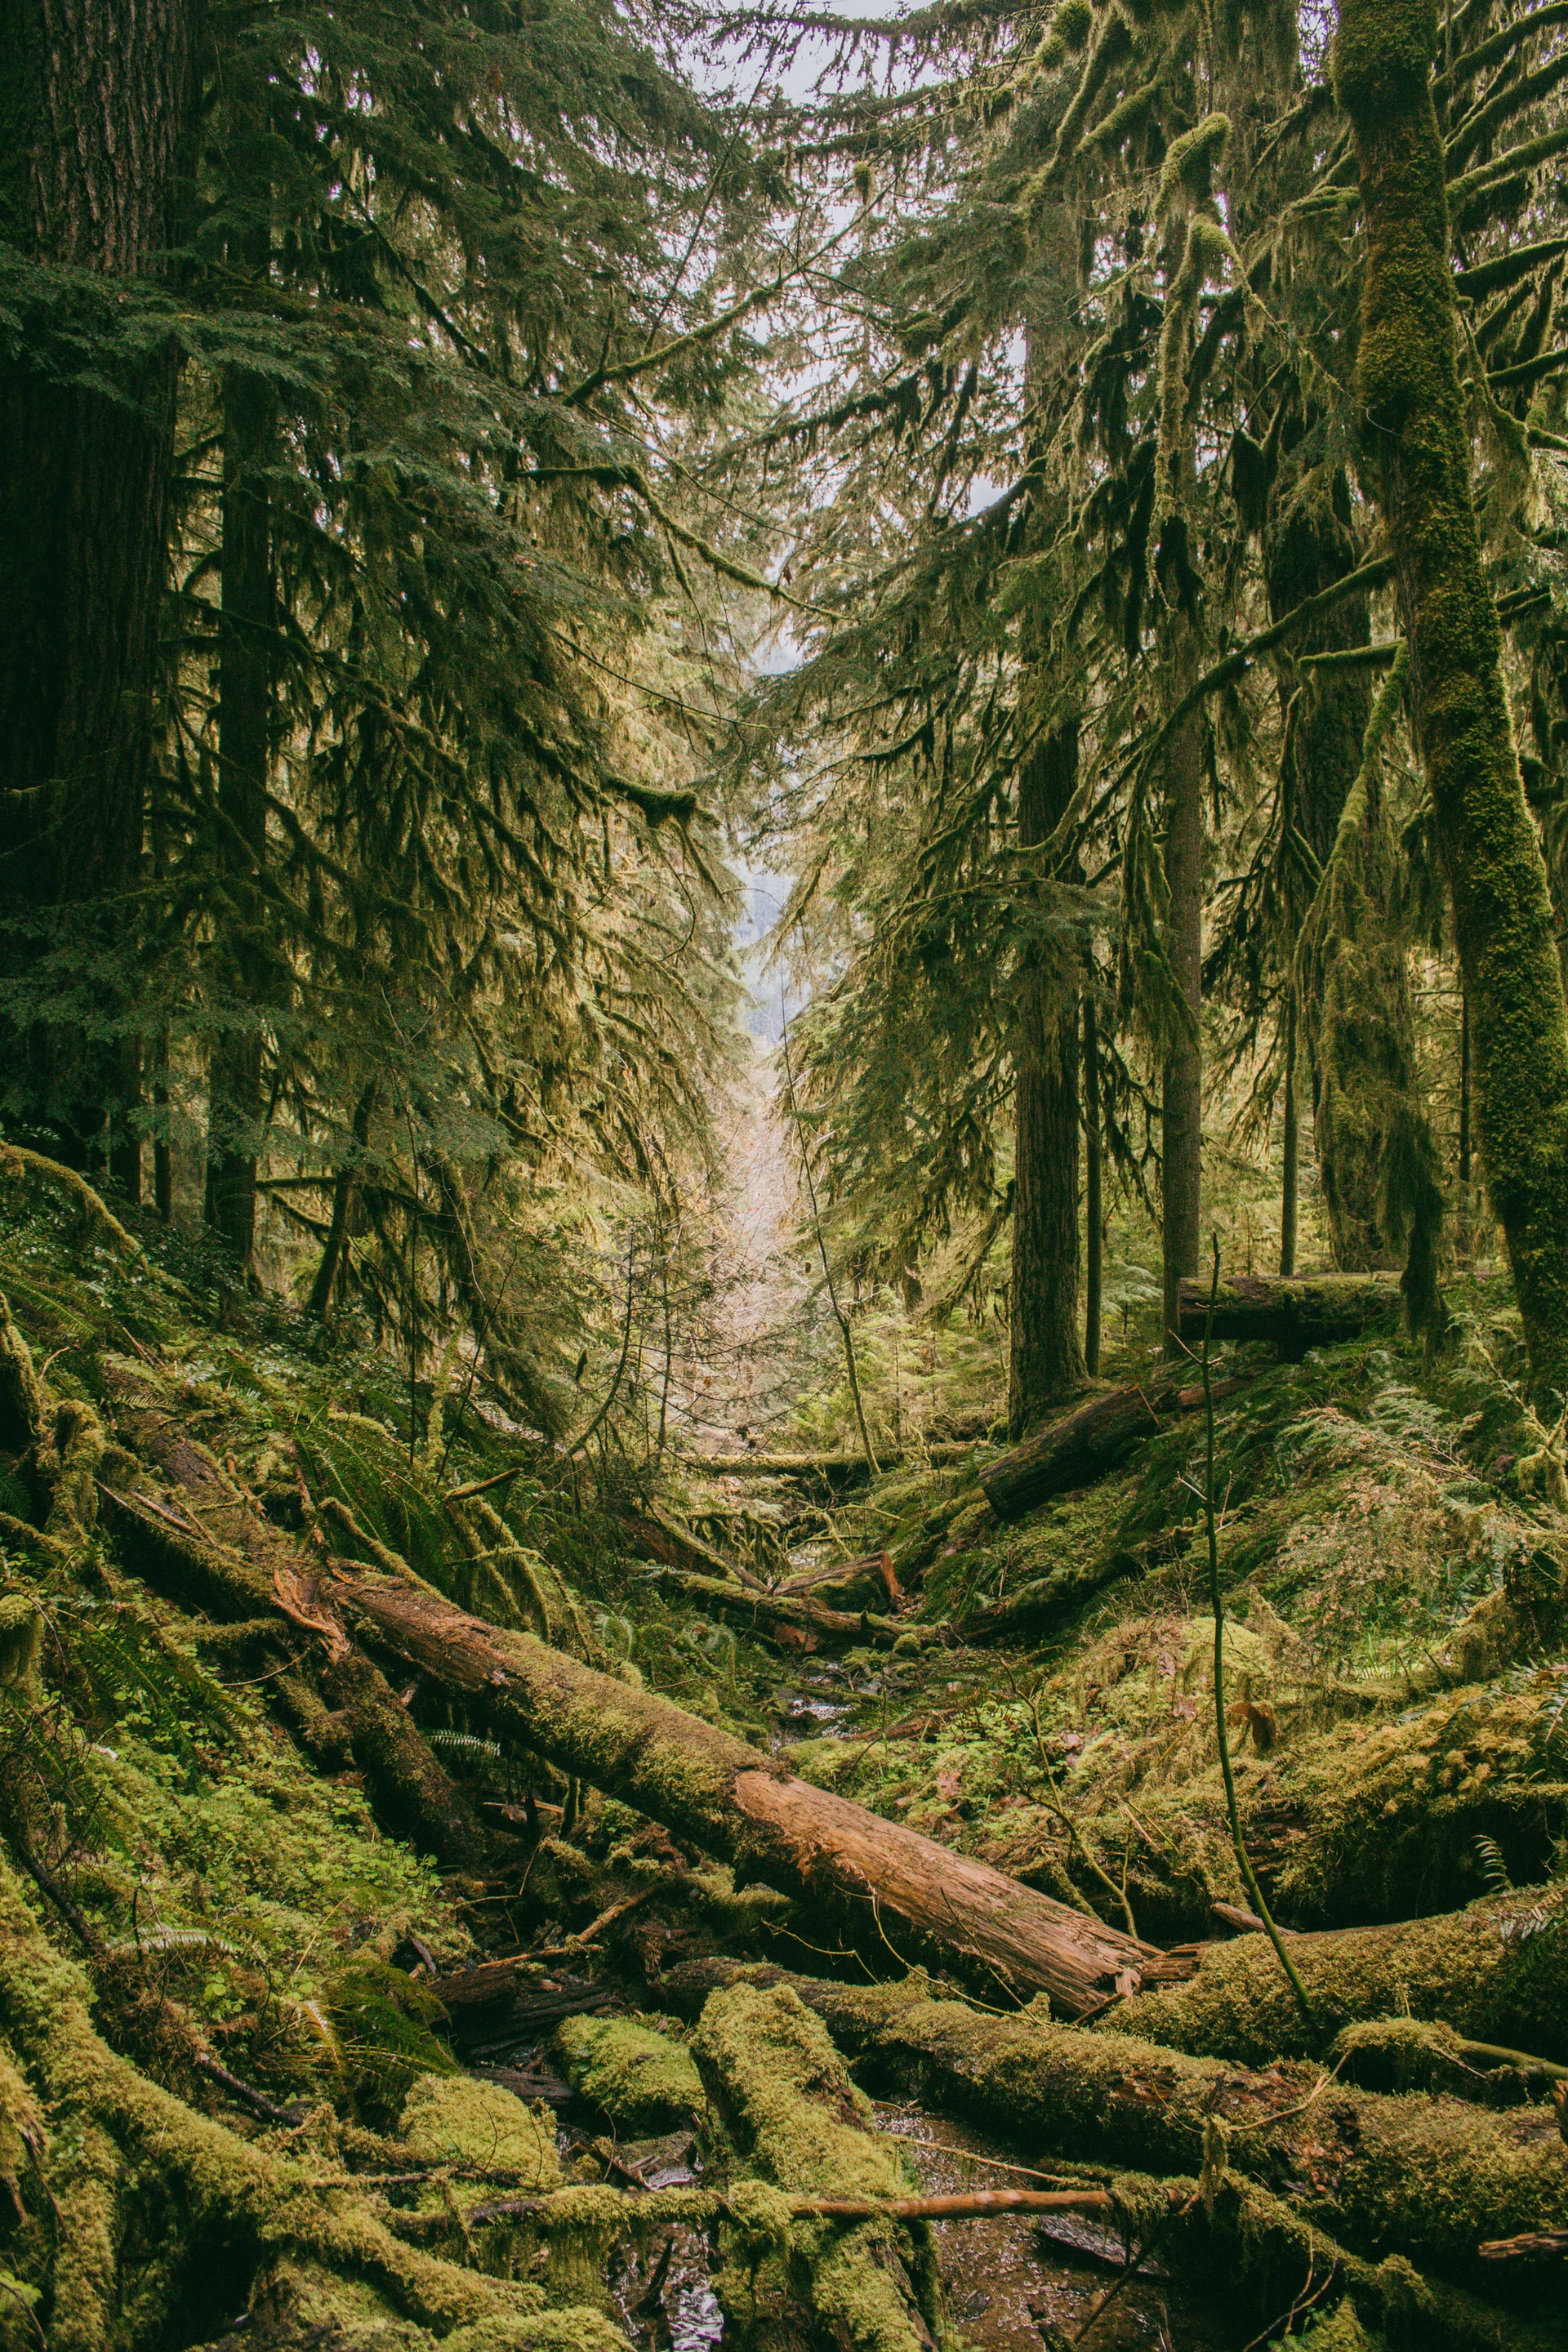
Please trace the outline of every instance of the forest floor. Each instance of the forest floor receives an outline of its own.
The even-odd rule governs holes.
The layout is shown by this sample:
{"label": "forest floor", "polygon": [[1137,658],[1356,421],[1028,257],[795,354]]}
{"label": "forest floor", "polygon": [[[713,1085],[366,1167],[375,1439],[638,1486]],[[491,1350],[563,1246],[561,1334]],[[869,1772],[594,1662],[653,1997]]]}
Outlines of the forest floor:
{"label": "forest floor", "polygon": [[[1106,1475],[1003,1526],[977,1483],[998,1444],[929,1450],[884,1471],[563,1461],[457,1369],[433,1388],[267,1299],[225,1294],[184,1244],[118,1223],[72,1179],[0,1153],[0,2346],[385,2347],[973,2347],[1411,2344],[1560,2345],[1568,2208],[1568,1520],[1533,1483],[1510,1316],[1460,1292],[1451,1345],[1432,1357],[1387,1329],[1284,1364],[1267,1347],[1225,1352],[1215,1437],[1229,1710],[1246,1844],[1310,1996],[1304,2014],[1251,1916],[1227,1826],[1215,1738],[1200,1412],[1175,1414]],[[1064,2001],[894,1883],[908,1831],[973,1866],[977,1903],[1011,1885],[1133,1958],[1096,1999]],[[808,1823],[794,1845],[728,1821],[751,1781]],[[1055,2202],[943,2214],[906,2206],[984,2187]],[[1106,1385],[1152,1374],[1130,1339]]]}

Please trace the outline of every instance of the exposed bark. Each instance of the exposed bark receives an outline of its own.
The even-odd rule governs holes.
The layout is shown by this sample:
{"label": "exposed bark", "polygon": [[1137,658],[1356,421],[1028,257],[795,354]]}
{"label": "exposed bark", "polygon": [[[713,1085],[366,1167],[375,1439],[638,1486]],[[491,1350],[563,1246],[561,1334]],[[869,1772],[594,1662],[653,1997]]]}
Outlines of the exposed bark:
{"label": "exposed bark", "polygon": [[1428,77],[1439,31],[1435,0],[1342,0],[1332,59],[1336,92],[1352,122],[1366,245],[1357,393],[1391,545],[1410,653],[1415,711],[1473,1024],[1478,1121],[1490,1196],[1507,1240],[1536,1393],[1549,1412],[1568,1387],[1568,1018],[1542,856],[1524,797],[1501,662],[1501,634],[1486,572],[1471,499],[1471,438],[1458,372],[1443,147]]}
{"label": "exposed bark", "polygon": [[824,1917],[857,1935],[897,1932],[982,1979],[1046,1990],[1071,2013],[1093,2005],[1116,1985],[1157,1976],[1167,1965],[1163,1956],[914,1832],[799,1780],[739,1741],[659,1699],[600,1674],[520,1633],[502,1632],[400,1585],[336,1577],[331,1600],[376,1645],[463,1696],[474,1713],[557,1766],[658,1820],[674,1834],[735,1865],[738,1881],[759,1879],[788,1894],[810,1895]]}
{"label": "exposed bark", "polygon": [[[1271,1342],[1287,1360],[1299,1360],[1310,1349],[1344,1341],[1398,1315],[1402,1301],[1398,1277],[1391,1274],[1359,1274],[1293,1278],[1238,1276],[1220,1284],[1214,1317],[1214,1337],[1218,1340]],[[1208,1285],[1197,1281],[1182,1286],[1179,1331],[1189,1347],[1202,1342],[1208,1312]]]}
{"label": "exposed bark", "polygon": [[729,1734],[519,1632],[493,1627],[406,1580],[367,1577],[296,1545],[247,1504],[211,1458],[132,1375],[118,1375],[117,1426],[125,1441],[182,1490],[175,1507],[134,1486],[106,1499],[143,1573],[186,1599],[243,1621],[275,1607],[339,1657],[346,1653],[345,1627],[466,1704],[474,1717],[566,1772],[639,1809],[677,1836],[734,1865],[740,1884],[757,1879],[790,1894],[809,1894],[826,1917],[877,1940],[896,1927],[915,1943],[990,1981],[1047,1990],[1073,2014],[1173,1969],[1163,1955],[940,1844],[801,1780]]}
{"label": "exposed bark", "polygon": [[1217,2124],[1226,2164],[1237,2177],[1279,2185],[1302,2217],[1346,2247],[1376,2259],[1391,2246],[1422,2267],[1461,2282],[1479,2282],[1477,2238],[1568,2223],[1568,2146],[1530,2109],[1493,2115],[1450,2098],[1406,2101],[1328,2083],[1320,2065],[1286,2063],[1259,2073],[1176,2053],[1147,2041],[1054,2024],[1037,2011],[996,2017],[935,1996],[918,1974],[898,1987],[866,1988],[787,1976],[781,1970],[710,1961],[688,1964],[666,1980],[669,1998],[693,2000],[718,1983],[787,1984],[823,2019],[868,2085],[917,2093],[1002,2133],[1035,2162],[1050,2154],[1172,2174],[1198,2172],[1211,2154]]}
{"label": "exposed bark", "polygon": [[904,1625],[884,1614],[841,1610],[805,1593],[776,1592],[667,1565],[660,1571],[704,1611],[786,1649],[799,1651],[831,1650],[872,1643],[889,1645],[901,1638],[913,1642],[942,1639],[942,1629],[929,1625]]}
{"label": "exposed bark", "polygon": [[[116,1426],[122,1439],[179,1491],[175,1508],[136,1488],[104,1492],[105,1512],[130,1553],[189,1602],[243,1619],[279,1612],[306,1636],[331,1621],[313,1603],[321,1557],[302,1553],[240,1494],[211,1454],[195,1442],[134,1375],[115,1371]],[[386,1825],[451,1865],[472,1866],[483,1853],[483,1832],[379,1669],[340,1640],[330,1643],[322,1674],[329,1702],[342,1713],[342,1729]]]}
{"label": "exposed bark", "polygon": [[[95,354],[96,383],[63,378],[36,320],[0,362],[0,536],[7,553],[0,625],[0,738],[6,843],[0,863],[0,913],[18,928],[0,940],[0,971],[39,990],[37,1001],[5,1034],[8,1124],[47,1139],[50,1151],[74,1168],[112,1162],[121,1180],[139,1180],[140,1149],[125,1122],[140,1089],[133,980],[125,961],[125,920],[141,856],[172,463],[175,374],[172,352],[121,361]],[[8,238],[37,262],[132,278],[166,275],[177,220],[184,148],[195,98],[191,0],[30,0],[13,13],[0,161],[0,214]],[[59,950],[58,992],[67,995],[91,958],[98,1019],[91,1037],[52,1005],[39,966],[50,949]]]}
{"label": "exposed bark", "polygon": [[[1155,1432],[1163,1417],[1202,1408],[1202,1388],[1166,1381],[1151,1388],[1111,1390],[982,1467],[978,1482],[998,1519],[1015,1521],[1053,1496],[1089,1485],[1117,1468],[1142,1441]],[[1215,1395],[1229,1394],[1246,1382],[1240,1379],[1215,1383]]]}
{"label": "exposed bark", "polygon": [[[1009,1421],[1015,1437],[1036,1426],[1045,1411],[1083,1381],[1084,1362],[1078,1331],[1079,1097],[1077,995],[1036,948],[1023,974],[1015,1065],[1015,1170],[1009,1349]],[[1019,776],[1018,839],[1021,850],[1038,849],[1048,842],[1071,802],[1077,781],[1079,729],[1076,716],[1049,731]]]}

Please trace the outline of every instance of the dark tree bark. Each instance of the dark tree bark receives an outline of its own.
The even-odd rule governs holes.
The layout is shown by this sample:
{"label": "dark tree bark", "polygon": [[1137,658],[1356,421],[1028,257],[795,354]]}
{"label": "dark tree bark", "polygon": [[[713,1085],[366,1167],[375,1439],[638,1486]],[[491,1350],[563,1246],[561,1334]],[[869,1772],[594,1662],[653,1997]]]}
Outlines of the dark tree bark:
{"label": "dark tree bark", "polygon": [[[6,840],[0,860],[0,972],[18,982],[4,1033],[8,1118],[74,1168],[112,1160],[117,1173],[139,1191],[140,1152],[125,1124],[140,1087],[127,925],[139,868],[155,683],[158,611],[164,573],[176,368],[172,352],[124,360],[100,354],[95,384],[62,380],[40,331],[0,359],[0,541],[7,551],[0,624],[0,794]],[[21,0],[7,13],[0,228],[32,261],[139,279],[166,275],[178,215],[186,131],[194,111],[193,0]],[[76,1003],[90,978],[90,1020]]]}
{"label": "dark tree bark", "polygon": [[1447,871],[1473,1034],[1478,1125],[1491,1199],[1507,1240],[1536,1395],[1550,1415],[1568,1386],[1568,1017],[1544,865],[1523,792],[1501,659],[1501,634],[1481,551],[1471,497],[1471,443],[1458,372],[1443,145],[1428,78],[1439,32],[1435,0],[1342,0],[1333,54],[1335,91],[1351,120],[1363,204],[1366,252],[1357,390],[1390,541],[1410,655],[1418,739],[1429,778],[1439,849]]}
{"label": "dark tree bark", "polygon": [[267,382],[246,371],[233,371],[225,382],[221,571],[218,796],[225,846],[236,880],[231,903],[239,928],[227,982],[238,1017],[215,1040],[209,1078],[208,1220],[248,1266],[254,1254],[258,1132],[262,1118],[262,1039],[256,1014],[265,961],[252,927],[261,919],[252,882],[266,862],[273,607],[268,475],[275,431],[274,399]]}
{"label": "dark tree bark", "polygon": [[[1077,992],[1064,992],[1062,979],[1037,953],[1023,979],[1016,1067],[1015,1188],[1010,1333],[1010,1424],[1020,1436],[1085,1375],[1077,1322],[1079,1263],[1078,1189],[1079,1100]],[[1079,730],[1076,716],[1052,730],[1019,774],[1019,846],[1037,849],[1049,839],[1069,803],[1077,780]]]}
{"label": "dark tree bark", "polygon": [[[1386,863],[1373,842],[1358,904],[1357,967],[1373,983],[1337,992],[1331,1009],[1310,992],[1323,978],[1321,961],[1309,971],[1304,1027],[1311,1071],[1316,1147],[1323,1205],[1336,1265],[1347,1272],[1398,1264],[1395,1234],[1390,1232],[1385,1181],[1390,1150],[1410,1121],[1409,1100],[1414,1092],[1413,1021],[1405,954],[1378,885]],[[1301,633],[1280,680],[1288,712],[1281,782],[1284,826],[1305,842],[1320,869],[1329,861],[1348,795],[1358,775],[1373,699],[1373,669],[1363,665],[1313,667],[1310,656],[1357,651],[1371,642],[1367,599],[1342,599]],[[1349,488],[1339,474],[1329,499],[1303,489],[1298,453],[1307,433],[1303,424],[1281,467],[1264,541],[1270,616],[1277,619],[1354,572],[1361,558],[1349,525]]]}

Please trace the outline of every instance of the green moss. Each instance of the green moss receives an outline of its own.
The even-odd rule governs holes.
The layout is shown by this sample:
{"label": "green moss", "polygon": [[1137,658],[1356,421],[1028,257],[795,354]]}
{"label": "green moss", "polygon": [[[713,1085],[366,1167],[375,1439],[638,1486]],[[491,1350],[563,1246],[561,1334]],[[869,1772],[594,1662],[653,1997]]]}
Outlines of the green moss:
{"label": "green moss", "polygon": [[625,2129],[656,2131],[700,2115],[705,2103],[701,2080],[689,2053],[668,2033],[630,2020],[581,2017],[566,2020],[555,2037],[572,2085]]}
{"label": "green moss", "polygon": [[[693,2047],[716,2111],[746,2167],[788,2193],[883,2198],[908,2192],[900,2157],[868,2128],[869,2109],[820,2020],[788,1989],[742,1983],[710,1998]],[[741,2346],[761,2351],[791,2338],[792,2315],[805,2309],[816,2318],[812,2337],[854,2352],[921,2352],[940,2326],[939,2286],[926,2236],[873,2222],[847,2228],[795,2222],[782,2249],[777,2245],[780,2209],[753,2200],[741,2224],[724,2238],[727,2263],[715,2283]]]}

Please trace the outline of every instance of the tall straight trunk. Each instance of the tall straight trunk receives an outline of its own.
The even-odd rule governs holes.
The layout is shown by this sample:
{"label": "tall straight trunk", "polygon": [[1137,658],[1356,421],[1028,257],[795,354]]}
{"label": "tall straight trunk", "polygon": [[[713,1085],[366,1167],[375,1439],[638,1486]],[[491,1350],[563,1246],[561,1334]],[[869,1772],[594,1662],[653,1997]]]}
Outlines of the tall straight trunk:
{"label": "tall straight trunk", "polygon": [[[7,1121],[77,1168],[109,1162],[139,1191],[140,1155],[125,1120],[140,1092],[135,977],[128,947],[130,900],[138,879],[153,710],[159,604],[164,579],[175,383],[174,352],[124,360],[98,352],[91,383],[61,380],[42,314],[37,329],[0,353],[0,541],[6,551],[0,610],[0,1045]],[[7,13],[0,169],[0,232],[36,263],[131,278],[165,275],[176,222],[186,135],[194,116],[193,0],[17,0]]]}
{"label": "tall straight trunk", "polygon": [[[1196,711],[1175,730],[1167,748],[1165,776],[1165,867],[1169,898],[1165,949],[1188,1018],[1171,1041],[1163,1062],[1162,1093],[1162,1162],[1163,1319],[1166,1353],[1182,1352],[1179,1332],[1180,1283],[1199,1271],[1202,1165],[1202,874],[1204,842],[1204,774],[1202,718]],[[1172,692],[1179,696],[1195,673],[1195,647],[1183,621],[1173,625],[1188,641],[1179,656]]]}
{"label": "tall straight trunk", "polygon": [[1103,1213],[1102,1192],[1103,1143],[1101,1135],[1097,1007],[1093,992],[1092,960],[1089,972],[1089,984],[1083,1000],[1083,1074],[1085,1158],[1085,1233],[1086,1253],[1084,1357],[1086,1372],[1092,1378],[1099,1376],[1100,1355],[1103,1286]]}
{"label": "tall straight trunk", "polygon": [[1428,78],[1439,30],[1435,0],[1342,0],[1332,59],[1336,92],[1352,122],[1367,243],[1357,389],[1391,544],[1408,642],[1418,738],[1427,773],[1473,1028],[1477,1120],[1491,1201],[1506,1235],[1537,1399],[1548,1412],[1568,1389],[1568,1018],[1543,860],[1523,793],[1501,660],[1500,627],[1486,576],[1471,497],[1471,446],[1458,372],[1442,144]]}
{"label": "tall straight trunk", "polygon": [[1298,1093],[1298,1009],[1293,990],[1287,1005],[1283,1118],[1280,1274],[1287,1277],[1294,1275],[1298,1243],[1300,1169],[1300,1124]]}
{"label": "tall straight trunk", "polygon": [[261,919],[250,881],[265,864],[269,747],[272,605],[269,499],[267,480],[275,429],[274,396],[265,380],[247,371],[233,371],[225,381],[221,563],[218,800],[226,849],[237,880],[232,898],[241,929],[233,947],[227,985],[237,1017],[215,1040],[209,1080],[208,1208],[210,1221],[247,1265],[254,1255],[258,1139],[262,1115],[262,1042],[255,1013],[265,962],[252,927]]}
{"label": "tall straight trunk", "polygon": [[[1009,1419],[1014,1436],[1020,1436],[1084,1377],[1084,1360],[1078,1332],[1079,1248],[1079,1063],[1077,993],[1037,956],[1024,974],[1015,1066],[1016,1109],[1014,1219],[1011,1299]],[[1048,841],[1070,801],[1077,781],[1079,730],[1076,716],[1052,729],[1019,774],[1018,835],[1021,848],[1036,848]]]}

